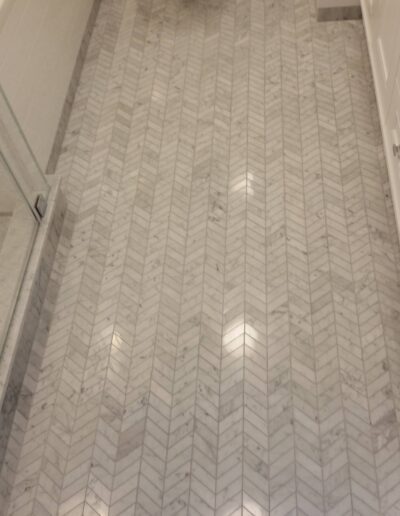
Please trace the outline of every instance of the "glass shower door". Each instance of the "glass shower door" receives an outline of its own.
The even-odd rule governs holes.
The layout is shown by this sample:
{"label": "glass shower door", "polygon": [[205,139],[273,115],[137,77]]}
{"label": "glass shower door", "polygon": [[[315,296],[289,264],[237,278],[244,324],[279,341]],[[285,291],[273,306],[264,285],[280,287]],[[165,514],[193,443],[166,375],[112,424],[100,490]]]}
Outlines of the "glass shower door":
{"label": "glass shower door", "polygon": [[1,87],[0,88],[0,355],[1,355],[26,268],[41,219],[44,214],[49,187],[26,140]]}

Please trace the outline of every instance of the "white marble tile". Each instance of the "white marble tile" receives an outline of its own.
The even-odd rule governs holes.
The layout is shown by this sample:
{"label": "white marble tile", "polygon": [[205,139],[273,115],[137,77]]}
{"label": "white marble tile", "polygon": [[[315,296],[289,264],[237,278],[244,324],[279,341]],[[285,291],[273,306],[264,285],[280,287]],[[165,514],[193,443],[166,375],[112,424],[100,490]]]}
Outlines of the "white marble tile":
{"label": "white marble tile", "polygon": [[59,291],[48,317],[48,338],[35,338],[32,359],[23,384],[30,400],[20,399],[0,481],[0,491],[8,501],[4,514],[212,515],[397,515],[400,504],[400,452],[399,448],[400,380],[399,253],[364,32],[360,21],[317,24],[314,0],[212,0],[180,1],[103,0],[93,33],[56,172],[63,178],[69,209],[51,280]]}

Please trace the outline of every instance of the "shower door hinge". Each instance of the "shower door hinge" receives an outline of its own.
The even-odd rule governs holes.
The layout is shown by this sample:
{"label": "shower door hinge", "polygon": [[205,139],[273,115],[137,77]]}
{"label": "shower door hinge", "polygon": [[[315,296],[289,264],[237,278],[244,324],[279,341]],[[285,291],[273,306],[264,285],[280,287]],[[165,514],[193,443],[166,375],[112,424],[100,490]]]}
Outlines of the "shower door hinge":
{"label": "shower door hinge", "polygon": [[39,194],[36,199],[34,207],[35,213],[39,220],[42,220],[45,214],[47,206],[47,202],[45,198],[42,194]]}

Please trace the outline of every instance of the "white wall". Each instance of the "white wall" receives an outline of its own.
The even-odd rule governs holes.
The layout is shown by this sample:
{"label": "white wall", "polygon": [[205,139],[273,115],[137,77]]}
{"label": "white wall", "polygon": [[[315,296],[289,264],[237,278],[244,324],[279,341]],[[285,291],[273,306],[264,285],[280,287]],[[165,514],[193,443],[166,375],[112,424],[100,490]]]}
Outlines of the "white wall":
{"label": "white wall", "polygon": [[0,83],[37,158],[42,169],[46,169],[72,74],[91,9],[94,0],[0,0]]}

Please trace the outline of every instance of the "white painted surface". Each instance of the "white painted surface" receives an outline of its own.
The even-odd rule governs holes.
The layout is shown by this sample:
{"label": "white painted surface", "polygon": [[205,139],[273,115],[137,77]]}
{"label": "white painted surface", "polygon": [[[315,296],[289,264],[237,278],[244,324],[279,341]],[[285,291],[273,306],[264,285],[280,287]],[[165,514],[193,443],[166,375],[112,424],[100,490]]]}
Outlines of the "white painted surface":
{"label": "white painted surface", "polygon": [[398,29],[400,25],[400,0],[361,0],[362,9],[375,85],[386,158],[388,169],[394,207],[398,229],[400,237],[400,156],[395,156],[393,152],[393,145],[400,145],[400,33]]}
{"label": "white painted surface", "polygon": [[400,152],[396,156],[393,151],[393,145],[400,146],[400,66],[399,69],[398,76],[394,88],[393,96],[386,123],[387,143],[387,158],[389,169],[391,173],[391,186],[395,198],[396,217],[400,235]]}
{"label": "white painted surface", "polygon": [[398,29],[400,25],[400,4],[399,0],[386,0],[384,1],[368,0],[366,4],[368,8],[364,16],[368,36],[370,41],[372,53],[371,56],[374,62],[375,81],[381,103],[381,107],[386,118],[387,111],[392,97],[396,72],[400,56],[400,33]]}
{"label": "white painted surface", "polygon": [[45,169],[48,162],[68,88],[90,12],[93,4],[93,0],[12,0],[0,0],[0,82],[41,167]]}
{"label": "white painted surface", "polygon": [[0,0],[0,31],[4,23],[7,18],[8,13],[12,5],[12,0]]}

